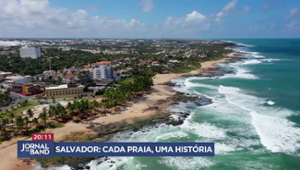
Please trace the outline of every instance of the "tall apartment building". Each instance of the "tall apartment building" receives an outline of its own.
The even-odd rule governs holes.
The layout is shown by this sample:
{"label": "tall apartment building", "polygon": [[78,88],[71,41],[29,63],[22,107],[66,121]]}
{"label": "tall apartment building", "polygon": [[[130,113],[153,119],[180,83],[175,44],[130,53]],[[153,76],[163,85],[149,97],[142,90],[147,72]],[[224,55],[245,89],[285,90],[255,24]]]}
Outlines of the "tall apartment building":
{"label": "tall apartment building", "polygon": [[114,76],[114,71],[113,67],[106,65],[101,65],[97,67],[94,67],[93,70],[93,79],[96,80],[113,80]]}
{"label": "tall apartment building", "polygon": [[20,57],[23,58],[28,58],[26,57],[33,58],[37,58],[41,57],[41,48],[39,47],[22,47],[20,50]]}

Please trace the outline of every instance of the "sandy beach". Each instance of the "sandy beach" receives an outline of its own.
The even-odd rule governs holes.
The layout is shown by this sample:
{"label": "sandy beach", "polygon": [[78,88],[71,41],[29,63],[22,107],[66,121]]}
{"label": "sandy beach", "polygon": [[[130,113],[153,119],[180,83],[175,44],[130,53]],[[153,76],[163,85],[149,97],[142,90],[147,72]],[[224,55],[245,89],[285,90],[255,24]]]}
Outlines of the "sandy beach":
{"label": "sandy beach", "polygon": [[[158,100],[164,100],[171,96],[175,94],[176,92],[169,90],[167,85],[161,85],[161,83],[169,82],[173,79],[177,78],[184,75],[195,75],[200,74],[207,75],[207,70],[216,68],[216,63],[229,62],[235,55],[239,55],[235,52],[228,54],[228,57],[219,60],[213,61],[208,61],[201,64],[201,69],[195,70],[185,74],[177,74],[173,73],[169,74],[157,74],[153,79],[154,85],[152,88],[152,93],[145,95],[142,100],[137,100],[139,101],[129,103],[130,106],[120,113],[116,114],[109,114],[106,116],[96,118],[91,122],[98,123],[111,123],[125,121],[129,121],[135,118],[140,118],[149,116],[157,113],[166,111],[166,110],[170,103],[166,103],[159,105],[157,103]],[[25,170],[29,170],[34,166],[35,162],[31,162],[27,163],[20,159],[17,159],[17,140],[31,140],[31,137],[27,138],[23,137],[19,137],[11,140],[3,142],[0,146],[0,169],[11,170]],[[60,141],[67,135],[73,132],[80,132],[80,131],[93,133],[86,128],[88,124],[68,122],[70,123],[66,123],[64,127],[56,129],[50,129],[46,132],[54,133],[54,137],[55,141]],[[159,109],[144,111],[151,106],[157,106]]]}

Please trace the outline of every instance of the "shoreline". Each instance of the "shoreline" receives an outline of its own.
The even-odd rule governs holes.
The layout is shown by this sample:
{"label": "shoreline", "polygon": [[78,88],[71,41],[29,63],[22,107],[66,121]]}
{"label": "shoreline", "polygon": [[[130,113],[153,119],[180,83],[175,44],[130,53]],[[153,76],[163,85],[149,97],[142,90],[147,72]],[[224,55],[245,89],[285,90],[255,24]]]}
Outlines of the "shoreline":
{"label": "shoreline", "polygon": [[[199,76],[211,76],[215,74],[218,70],[216,64],[219,63],[223,63],[232,61],[236,56],[242,54],[238,52],[234,51],[230,53],[224,58],[212,61],[208,61],[201,63],[201,68],[192,71],[188,73],[178,74],[173,73],[167,74],[158,74],[153,77],[153,84],[152,89],[150,94],[145,94],[142,98],[126,103],[125,109],[117,113],[109,114],[105,116],[97,116],[96,118],[85,123],[79,123],[69,122],[63,125],[65,127],[54,129],[47,129],[46,132],[50,133],[54,133],[54,138],[56,142],[63,140],[66,136],[75,132],[94,133],[93,131],[87,128],[90,123],[97,123],[106,124],[120,122],[129,122],[136,118],[145,118],[160,113],[168,113],[167,108],[171,105],[172,101],[167,101],[163,103],[158,103],[158,101],[165,100],[173,96],[177,93],[169,88],[171,87],[164,83],[169,83],[173,79],[182,77]],[[37,164],[35,161],[25,162],[20,159],[17,158],[17,140],[31,140],[31,137],[18,137],[11,140],[3,142],[0,146],[0,169],[15,170],[13,169],[24,170],[29,170],[33,168]],[[148,109],[152,107],[156,107],[156,109]]]}

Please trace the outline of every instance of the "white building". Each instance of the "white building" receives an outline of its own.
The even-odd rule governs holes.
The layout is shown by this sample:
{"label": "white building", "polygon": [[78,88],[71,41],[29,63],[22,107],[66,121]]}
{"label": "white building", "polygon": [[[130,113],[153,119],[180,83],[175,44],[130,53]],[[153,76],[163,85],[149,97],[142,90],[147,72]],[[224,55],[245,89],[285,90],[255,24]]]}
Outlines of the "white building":
{"label": "white building", "polygon": [[20,57],[22,58],[26,58],[28,57],[33,58],[37,58],[41,57],[41,48],[39,47],[22,47],[20,50]]}
{"label": "white building", "polygon": [[93,68],[93,79],[96,80],[113,80],[114,76],[114,71],[113,67],[106,65],[101,65],[98,67]]}

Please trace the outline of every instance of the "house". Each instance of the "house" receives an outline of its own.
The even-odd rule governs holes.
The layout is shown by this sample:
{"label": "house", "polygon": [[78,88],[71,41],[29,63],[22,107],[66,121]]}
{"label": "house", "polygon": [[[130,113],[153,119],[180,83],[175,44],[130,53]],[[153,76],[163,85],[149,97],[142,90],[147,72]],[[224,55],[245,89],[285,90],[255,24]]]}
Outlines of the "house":
{"label": "house", "polygon": [[160,65],[159,61],[153,61],[152,64],[152,66],[160,66]]}
{"label": "house", "polygon": [[168,64],[169,63],[180,63],[180,61],[176,60],[169,60]]}
{"label": "house", "polygon": [[44,71],[43,74],[46,75],[52,75],[56,74],[56,71],[54,70],[47,70],[49,71]]}
{"label": "house", "polygon": [[121,60],[122,59],[115,59],[114,61],[113,59],[111,63],[114,64],[120,64]]}
{"label": "house", "polygon": [[148,63],[148,61],[147,60],[143,60],[139,62],[139,65],[143,65]]}
{"label": "house", "polygon": [[62,80],[63,83],[67,84],[71,83],[75,83],[75,80],[73,76],[64,76]]}
{"label": "house", "polygon": [[0,79],[2,80],[6,78],[7,76],[11,76],[14,74],[11,72],[1,72],[0,70]]}
{"label": "house", "polygon": [[173,65],[181,62],[177,60],[169,60],[168,65]]}
{"label": "house", "polygon": [[55,74],[52,78],[53,80],[58,81],[59,80],[59,76],[60,78],[61,76],[57,74],[56,76]]}
{"label": "house", "polygon": [[73,66],[73,67],[66,69],[63,70],[66,72],[68,72],[73,74],[77,74],[82,71],[82,68],[81,67],[77,67]]}

